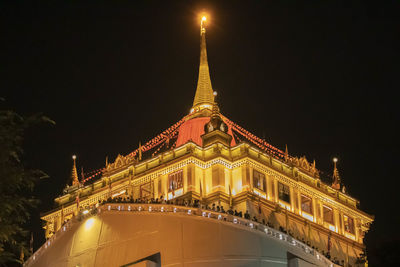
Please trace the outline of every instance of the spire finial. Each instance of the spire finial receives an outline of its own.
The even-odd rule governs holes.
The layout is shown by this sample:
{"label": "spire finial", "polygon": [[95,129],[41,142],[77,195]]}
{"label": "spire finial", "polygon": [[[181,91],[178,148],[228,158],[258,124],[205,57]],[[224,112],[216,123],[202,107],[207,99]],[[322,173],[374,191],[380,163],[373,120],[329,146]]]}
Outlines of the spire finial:
{"label": "spire finial", "polygon": [[206,18],[204,15],[201,20],[201,30],[200,34],[203,35],[201,34],[205,34],[205,30],[206,32],[205,27]]}
{"label": "spire finial", "polygon": [[285,152],[284,156],[285,162],[288,162],[289,157],[288,154],[288,148],[286,143],[285,148]]}
{"label": "spire finial", "polygon": [[207,18],[204,15],[201,20],[200,35],[201,35],[200,50],[200,61],[198,82],[194,100],[193,107],[192,111],[199,110],[205,108],[211,109],[214,101],[213,91],[210,78],[206,46],[206,41],[205,36],[206,30],[205,26]]}
{"label": "spire finial", "polygon": [[73,165],[71,175],[72,185],[76,185],[80,183],[79,182],[76,166],[76,155],[73,155],[72,157],[73,161]]}
{"label": "spire finial", "polygon": [[216,98],[217,96],[217,92],[215,91],[213,92],[214,100],[214,101],[212,105],[212,113],[211,117],[218,117],[219,115],[220,110],[219,109]]}
{"label": "spire finial", "polygon": [[333,178],[332,187],[338,190],[340,190],[340,178],[336,162],[337,164],[338,159],[336,157],[334,158],[333,159],[334,165]]}
{"label": "spire finial", "polygon": [[140,162],[142,159],[142,146],[140,140],[139,142],[139,149],[138,147],[139,152],[139,156],[138,157],[140,158],[138,158]]}

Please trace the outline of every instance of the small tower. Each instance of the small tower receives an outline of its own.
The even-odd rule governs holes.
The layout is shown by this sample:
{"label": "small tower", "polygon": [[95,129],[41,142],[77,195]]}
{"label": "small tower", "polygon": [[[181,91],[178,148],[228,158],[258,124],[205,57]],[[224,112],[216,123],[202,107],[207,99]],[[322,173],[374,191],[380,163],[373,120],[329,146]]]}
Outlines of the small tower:
{"label": "small tower", "polygon": [[336,157],[333,159],[334,165],[333,177],[332,188],[339,190],[340,190],[341,185],[340,184],[341,182],[338,170],[336,164],[338,160]]}
{"label": "small tower", "polygon": [[[232,136],[227,133],[228,131],[228,127],[227,125],[222,119],[219,112],[219,108],[215,100],[212,107],[212,113],[210,119],[210,121],[204,125],[204,130],[205,134],[201,136],[203,142],[203,146],[206,146],[213,143],[218,142],[219,142],[229,147],[232,139]],[[216,93],[214,93],[214,96],[216,96]]]}
{"label": "small tower", "polygon": [[77,185],[79,185],[79,181],[76,167],[76,155],[73,155],[72,157],[73,161],[73,165],[71,174],[72,186]]}

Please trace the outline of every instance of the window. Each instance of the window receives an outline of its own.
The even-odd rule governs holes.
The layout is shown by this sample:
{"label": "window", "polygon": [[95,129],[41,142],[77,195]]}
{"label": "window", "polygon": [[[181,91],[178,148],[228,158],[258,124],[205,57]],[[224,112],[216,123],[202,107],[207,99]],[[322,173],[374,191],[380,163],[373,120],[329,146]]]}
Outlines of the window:
{"label": "window", "polygon": [[184,171],[180,170],[176,172],[168,175],[168,192],[172,192],[178,189],[183,188],[183,172]]}
{"label": "window", "polygon": [[328,223],[332,225],[334,224],[333,216],[333,212],[332,208],[325,206],[323,206],[323,221]]}
{"label": "window", "polygon": [[301,210],[310,214],[314,213],[313,212],[312,207],[312,199],[310,197],[303,195],[301,195]]}
{"label": "window", "polygon": [[278,195],[279,199],[284,201],[288,203],[290,203],[290,190],[288,185],[283,184],[279,182],[278,185]]}
{"label": "window", "polygon": [[347,233],[354,234],[355,232],[354,223],[354,219],[346,215],[343,216],[344,222],[344,229]]}
{"label": "window", "polygon": [[265,192],[266,192],[266,182],[265,175],[255,170],[253,172],[253,187]]}

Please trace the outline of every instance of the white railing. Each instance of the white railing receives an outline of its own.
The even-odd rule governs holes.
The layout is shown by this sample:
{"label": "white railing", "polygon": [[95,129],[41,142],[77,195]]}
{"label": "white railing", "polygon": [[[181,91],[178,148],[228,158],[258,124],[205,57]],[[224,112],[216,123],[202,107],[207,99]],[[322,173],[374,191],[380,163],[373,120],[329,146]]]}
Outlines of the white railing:
{"label": "white railing", "polygon": [[170,214],[175,213],[178,215],[197,216],[201,216],[206,218],[219,220],[228,223],[232,223],[246,228],[249,230],[258,231],[267,235],[268,237],[277,239],[283,242],[285,242],[307,254],[314,256],[319,261],[326,266],[332,267],[336,267],[340,266],[332,262],[323,255],[314,249],[286,234],[273,228],[267,226],[254,221],[249,220],[239,217],[224,213],[217,212],[212,210],[183,206],[167,204],[155,204],[133,203],[106,203],[85,212],[70,220],[66,223],[33,254],[24,264],[24,266],[28,266],[39,258],[46,249],[51,246],[53,242],[61,236],[73,226],[76,223],[87,217],[94,216],[93,214],[108,212],[124,212],[147,213],[161,213]]}

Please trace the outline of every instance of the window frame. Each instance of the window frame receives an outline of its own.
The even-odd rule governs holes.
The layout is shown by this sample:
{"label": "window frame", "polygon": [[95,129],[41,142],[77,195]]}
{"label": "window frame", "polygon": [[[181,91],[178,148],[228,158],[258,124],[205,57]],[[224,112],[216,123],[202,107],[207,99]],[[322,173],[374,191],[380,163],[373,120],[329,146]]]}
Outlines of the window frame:
{"label": "window frame", "polygon": [[[182,188],[183,188],[183,171],[182,169],[175,172],[168,174],[168,180],[167,178],[168,186],[168,193],[173,192]],[[171,183],[172,181],[172,185],[171,187]],[[175,187],[174,185],[175,183]]]}
{"label": "window frame", "polygon": [[[290,186],[286,184],[279,182],[278,183],[278,199],[281,201],[288,203],[290,206],[291,201],[290,190]],[[285,191],[285,189],[286,187],[288,191],[286,195]],[[280,189],[280,188],[282,188],[282,193]]]}
{"label": "window frame", "polygon": [[[331,225],[334,225],[334,215],[333,208],[332,208],[328,206],[323,204],[322,211],[322,218],[324,223],[327,223]],[[331,214],[332,214],[331,217],[331,221],[326,220],[326,218],[324,209],[330,210]]]}
{"label": "window frame", "polygon": [[[354,218],[345,214],[343,216],[343,224],[344,230],[345,232],[350,234],[355,235],[355,225]],[[352,229],[349,228],[349,230],[346,229],[349,224],[349,221],[351,220]],[[347,217],[347,221],[346,223],[346,219]]]}
{"label": "window frame", "polygon": [[[263,192],[267,192],[267,186],[266,179],[266,175],[263,173],[254,169],[253,170],[253,188],[255,188]],[[256,179],[255,178],[257,175],[257,179],[258,183],[256,183]],[[261,182],[259,181],[262,180]],[[259,183],[260,185],[257,184]]]}
{"label": "window frame", "polygon": [[[301,211],[304,212],[309,213],[307,214],[313,215],[313,209],[312,198],[306,195],[302,194],[301,193],[300,199],[300,203]],[[305,198],[309,200],[310,204],[310,210],[305,210],[303,207],[303,198]]]}

